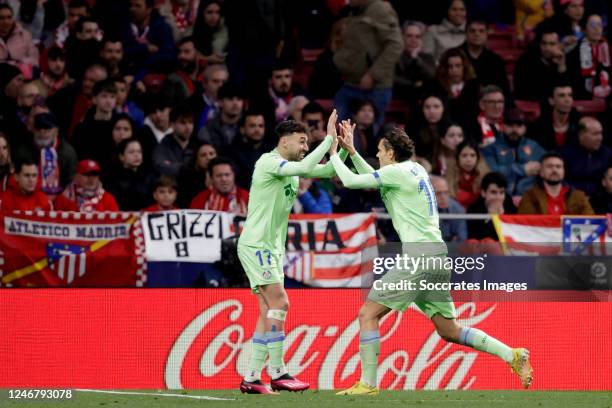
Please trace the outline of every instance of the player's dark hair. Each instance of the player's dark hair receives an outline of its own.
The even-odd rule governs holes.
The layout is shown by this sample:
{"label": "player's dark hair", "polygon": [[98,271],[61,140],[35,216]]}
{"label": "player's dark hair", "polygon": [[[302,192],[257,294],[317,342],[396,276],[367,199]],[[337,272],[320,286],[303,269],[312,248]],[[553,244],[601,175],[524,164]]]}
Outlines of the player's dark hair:
{"label": "player's dark hair", "polygon": [[481,183],[481,187],[482,191],[486,191],[490,185],[494,184],[501,188],[507,188],[507,181],[505,177],[501,173],[497,172],[490,172],[484,176]]}
{"label": "player's dark hair", "polygon": [[294,133],[307,133],[308,131],[306,127],[301,123],[294,120],[288,120],[280,123],[276,126],[275,131],[275,135],[280,139],[281,137],[290,135]]}
{"label": "player's dark hair", "polygon": [[402,128],[394,126],[384,132],[381,137],[386,148],[394,150],[394,159],[398,162],[409,160],[414,155],[414,143]]}
{"label": "player's dark hair", "polygon": [[231,159],[221,156],[217,156],[209,161],[208,166],[208,171],[210,176],[212,177],[213,175],[213,170],[215,166],[222,165],[229,165],[232,169],[232,170],[235,174],[235,170],[234,163]]}

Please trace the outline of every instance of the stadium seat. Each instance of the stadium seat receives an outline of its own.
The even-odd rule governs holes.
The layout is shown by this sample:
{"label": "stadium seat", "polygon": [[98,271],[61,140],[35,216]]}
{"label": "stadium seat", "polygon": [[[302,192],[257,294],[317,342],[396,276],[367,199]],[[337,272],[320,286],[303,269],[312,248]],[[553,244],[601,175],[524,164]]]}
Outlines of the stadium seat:
{"label": "stadium seat", "polygon": [[589,115],[595,115],[604,112],[606,108],[605,99],[596,98],[592,100],[576,100],[573,105],[579,113],[586,116]]}

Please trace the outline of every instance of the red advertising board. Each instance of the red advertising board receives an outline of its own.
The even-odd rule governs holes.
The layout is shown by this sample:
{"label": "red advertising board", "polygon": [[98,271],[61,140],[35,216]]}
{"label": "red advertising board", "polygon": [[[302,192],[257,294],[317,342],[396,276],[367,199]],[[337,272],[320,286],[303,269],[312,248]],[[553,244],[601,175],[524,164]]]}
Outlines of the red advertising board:
{"label": "red advertising board", "polygon": [[[175,388],[203,389],[236,388],[246,368],[251,337],[257,313],[256,299],[246,289],[2,289],[0,295],[0,388],[21,387],[57,387],[114,389]],[[612,318],[612,303],[499,302],[456,304],[461,324],[477,327],[513,346],[530,348],[535,377],[533,388],[543,390],[612,390]],[[519,381],[499,359],[462,346],[442,342],[424,315],[410,308],[405,314],[391,313],[383,323],[379,376],[385,389],[519,389]],[[359,372],[357,312],[362,302],[360,291],[351,289],[305,289],[289,291],[291,309],[287,323],[286,358],[289,371],[320,389],[344,388],[353,384]]]}

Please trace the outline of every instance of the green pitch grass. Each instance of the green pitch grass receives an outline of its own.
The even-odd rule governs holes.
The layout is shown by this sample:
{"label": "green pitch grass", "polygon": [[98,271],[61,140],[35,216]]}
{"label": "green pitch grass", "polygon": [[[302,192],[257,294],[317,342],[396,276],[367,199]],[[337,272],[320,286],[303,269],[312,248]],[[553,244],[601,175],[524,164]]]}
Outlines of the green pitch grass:
{"label": "green pitch grass", "polygon": [[[123,407],[138,408],[175,407],[179,408],[190,407],[236,407],[245,408],[250,407],[273,408],[302,407],[313,408],[342,407],[364,407],[373,408],[377,407],[460,408],[510,408],[553,407],[572,408],[576,407],[593,408],[612,408],[612,392],[571,392],[485,391],[385,391],[375,397],[340,397],[329,391],[308,391],[302,394],[289,393],[285,392],[278,396],[244,395],[236,391],[147,391],[134,391],[145,395],[106,394],[76,391],[73,399],[69,401],[9,401],[6,393],[2,393],[3,397],[0,401],[0,406],[29,407],[70,407],[79,408],[84,407],[106,408]],[[200,396],[229,399],[225,401],[193,399],[183,397],[150,395],[154,393],[174,394],[186,396]]]}

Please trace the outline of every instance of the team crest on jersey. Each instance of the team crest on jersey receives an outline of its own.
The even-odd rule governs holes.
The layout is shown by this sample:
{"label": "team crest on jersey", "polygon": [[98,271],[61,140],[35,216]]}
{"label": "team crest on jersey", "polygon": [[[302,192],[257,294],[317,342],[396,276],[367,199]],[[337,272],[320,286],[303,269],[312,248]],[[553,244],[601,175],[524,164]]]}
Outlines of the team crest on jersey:
{"label": "team crest on jersey", "polygon": [[263,279],[268,280],[271,278],[271,272],[268,270],[267,270],[262,273],[262,275]]}
{"label": "team crest on jersey", "polygon": [[296,191],[295,191],[290,183],[285,186],[284,187],[284,192],[286,197],[292,197],[296,196]]}

